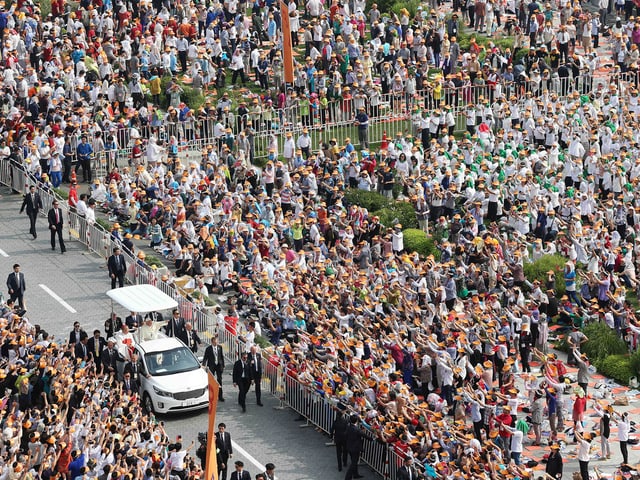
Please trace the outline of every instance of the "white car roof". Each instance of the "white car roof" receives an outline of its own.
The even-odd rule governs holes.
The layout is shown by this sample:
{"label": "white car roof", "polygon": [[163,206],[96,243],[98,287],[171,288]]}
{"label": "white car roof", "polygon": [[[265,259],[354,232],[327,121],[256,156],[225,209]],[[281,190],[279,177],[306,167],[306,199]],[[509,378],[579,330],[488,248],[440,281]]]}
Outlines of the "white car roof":
{"label": "white car roof", "polygon": [[113,301],[119,304],[127,310],[139,313],[145,313],[155,311],[169,310],[178,307],[177,301],[154,286],[145,284],[118,288],[109,290],[106,293]]}
{"label": "white car roof", "polygon": [[136,344],[142,351],[146,353],[151,352],[161,352],[185,346],[179,339],[172,337],[164,337],[152,340],[148,340]]}

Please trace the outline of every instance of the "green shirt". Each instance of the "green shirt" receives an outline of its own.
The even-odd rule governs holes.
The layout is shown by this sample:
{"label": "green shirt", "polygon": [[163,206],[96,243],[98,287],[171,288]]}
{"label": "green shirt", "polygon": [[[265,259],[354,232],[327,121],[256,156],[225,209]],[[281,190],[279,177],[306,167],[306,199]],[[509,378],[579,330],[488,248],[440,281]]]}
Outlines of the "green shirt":
{"label": "green shirt", "polygon": [[292,228],[293,235],[293,239],[296,240],[301,240],[303,237],[303,233],[304,227],[301,225],[296,226],[295,224]]}

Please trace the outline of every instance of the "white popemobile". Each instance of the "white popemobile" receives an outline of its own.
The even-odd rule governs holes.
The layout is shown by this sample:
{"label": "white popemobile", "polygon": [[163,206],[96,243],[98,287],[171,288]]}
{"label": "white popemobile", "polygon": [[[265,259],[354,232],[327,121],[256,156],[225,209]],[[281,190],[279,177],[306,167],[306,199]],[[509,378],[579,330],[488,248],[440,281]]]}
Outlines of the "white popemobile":
{"label": "white popemobile", "polygon": [[[209,399],[208,390],[208,377],[194,353],[177,338],[167,336],[157,330],[152,339],[140,339],[140,332],[130,334],[131,342],[126,339],[122,342],[118,341],[118,350],[121,357],[118,366],[120,376],[125,362],[130,360],[132,352],[137,352],[140,375],[139,391],[144,406],[148,412],[163,413],[197,410],[208,406]],[[152,285],[137,285],[109,290],[107,294],[110,298],[128,311],[133,311],[141,314],[175,309],[178,305],[175,300]]]}

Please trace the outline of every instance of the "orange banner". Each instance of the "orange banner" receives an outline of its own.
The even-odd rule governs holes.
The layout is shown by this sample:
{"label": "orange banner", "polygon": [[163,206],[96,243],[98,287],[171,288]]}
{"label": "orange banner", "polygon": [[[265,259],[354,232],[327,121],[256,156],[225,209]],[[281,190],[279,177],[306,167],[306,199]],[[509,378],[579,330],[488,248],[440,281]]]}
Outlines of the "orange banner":
{"label": "orange banner", "polygon": [[215,421],[217,406],[219,391],[220,387],[212,372],[208,371],[209,415],[209,420],[207,438],[207,447],[205,469],[205,480],[218,480],[217,452],[215,437]]}
{"label": "orange banner", "polygon": [[288,5],[282,1],[280,2],[281,14],[281,18],[283,41],[282,40],[283,48],[284,80],[286,84],[293,84],[294,80],[293,57],[291,35]]}

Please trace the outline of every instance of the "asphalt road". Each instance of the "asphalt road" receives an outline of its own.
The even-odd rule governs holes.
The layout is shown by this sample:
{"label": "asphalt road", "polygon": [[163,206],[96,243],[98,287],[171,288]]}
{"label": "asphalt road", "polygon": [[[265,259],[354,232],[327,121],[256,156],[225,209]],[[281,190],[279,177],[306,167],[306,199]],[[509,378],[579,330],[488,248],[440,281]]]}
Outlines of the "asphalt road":
{"label": "asphalt road", "polygon": [[[19,263],[25,276],[26,287],[25,300],[29,319],[43,328],[62,342],[66,342],[74,321],[79,321],[85,331],[103,330],[103,325],[111,310],[111,303],[105,293],[110,287],[105,262],[75,241],[66,241],[67,251],[63,256],[58,249],[52,252],[45,217],[39,218],[37,224],[38,239],[32,240],[29,231],[29,222],[26,214],[18,215],[22,196],[11,194],[9,189],[0,187],[0,279],[3,283],[0,291],[7,295],[4,283],[14,263]],[[327,437],[315,431],[313,427],[301,428],[302,422],[295,422],[297,415],[289,409],[275,410],[280,403],[266,391],[261,399],[265,407],[257,407],[253,390],[249,392],[247,413],[243,414],[237,404],[237,392],[233,391],[229,365],[223,379],[226,402],[219,404],[215,423],[225,422],[235,444],[233,460],[242,460],[247,470],[254,476],[269,462],[276,464],[276,474],[280,480],[333,479],[342,479],[345,474],[337,471],[334,447],[326,447]],[[187,445],[197,438],[197,433],[207,431],[208,415],[204,412],[159,417],[172,439],[179,435],[183,435],[183,443]],[[362,466],[360,471],[368,478],[376,478],[375,474]],[[123,318],[128,312],[116,309]]]}

